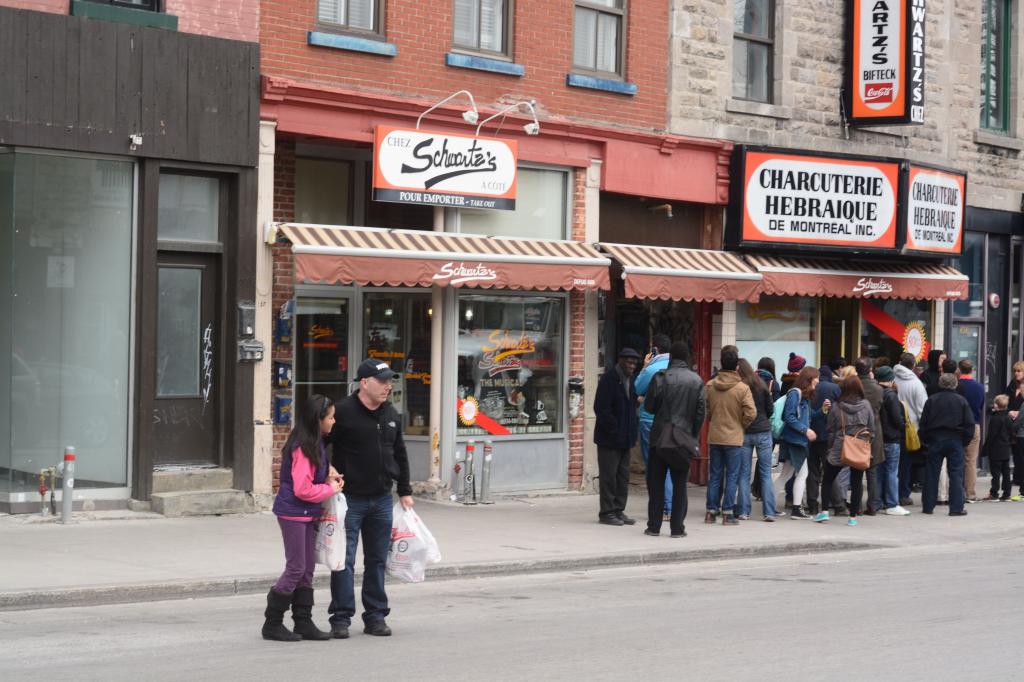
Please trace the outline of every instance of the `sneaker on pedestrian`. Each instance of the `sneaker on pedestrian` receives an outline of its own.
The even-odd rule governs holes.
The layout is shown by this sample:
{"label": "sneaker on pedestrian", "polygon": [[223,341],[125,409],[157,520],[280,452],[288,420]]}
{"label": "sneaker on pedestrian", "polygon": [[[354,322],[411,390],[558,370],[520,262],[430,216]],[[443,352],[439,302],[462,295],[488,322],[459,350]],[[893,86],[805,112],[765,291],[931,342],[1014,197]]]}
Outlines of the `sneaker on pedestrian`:
{"label": "sneaker on pedestrian", "polygon": [[904,497],[900,499],[900,505],[905,507],[914,505],[913,498],[909,497]]}
{"label": "sneaker on pedestrian", "polygon": [[733,514],[723,513],[722,525],[739,525],[739,520]]}
{"label": "sneaker on pedestrian", "polygon": [[848,519],[847,524],[849,526],[856,526],[858,522],[857,522],[856,518],[852,517]]}
{"label": "sneaker on pedestrian", "polygon": [[617,517],[622,521],[624,525],[635,525],[636,521],[634,518],[630,517],[624,513],[620,512]]}
{"label": "sneaker on pedestrian", "polygon": [[867,507],[866,507],[863,513],[866,516],[875,516],[877,512],[876,511],[873,507],[869,506]]}
{"label": "sneaker on pedestrian", "polygon": [[673,533],[669,536],[672,538],[682,538],[687,536],[687,534],[685,530],[684,530],[680,533]]}
{"label": "sneaker on pedestrian", "polygon": [[828,521],[830,517],[828,511],[822,511],[815,515],[813,520],[816,522],[823,522]]}
{"label": "sneaker on pedestrian", "polygon": [[774,522],[775,518],[772,516],[765,515],[762,519],[765,522]]}
{"label": "sneaker on pedestrian", "polygon": [[715,524],[716,522],[717,512],[707,511],[705,517],[704,522],[707,524]]}
{"label": "sneaker on pedestrian", "polygon": [[391,636],[392,632],[389,626],[387,626],[384,620],[376,620],[365,624],[364,631],[365,634],[382,637]]}
{"label": "sneaker on pedestrian", "polygon": [[625,525],[623,520],[617,516],[606,516],[604,517],[599,517],[599,522],[600,524],[616,526],[621,526]]}
{"label": "sneaker on pedestrian", "polygon": [[1011,498],[1008,496],[1004,496],[997,499],[992,500],[998,502],[1002,502],[1011,501]]}
{"label": "sneaker on pedestrian", "polygon": [[811,517],[805,512],[801,506],[795,505],[792,509],[790,516],[794,519],[810,519]]}
{"label": "sneaker on pedestrian", "polygon": [[886,515],[901,516],[909,515],[911,513],[901,506],[897,505],[897,506],[886,509],[885,512]]}
{"label": "sneaker on pedestrian", "polygon": [[1013,495],[1008,498],[1012,501],[1017,502],[1021,501],[1022,497],[1018,494],[1019,495]]}
{"label": "sneaker on pedestrian", "polygon": [[643,534],[650,536],[659,536],[661,532],[657,531],[654,531],[649,529],[645,529]]}
{"label": "sneaker on pedestrian", "polygon": [[982,500],[988,502],[998,502],[1002,499],[995,493],[990,493]]}
{"label": "sneaker on pedestrian", "polygon": [[970,498],[965,499],[965,503],[970,504],[974,504],[980,501],[977,497],[972,497]]}
{"label": "sneaker on pedestrian", "polygon": [[749,515],[743,514],[737,516],[737,518],[742,521],[750,520],[749,519]]}

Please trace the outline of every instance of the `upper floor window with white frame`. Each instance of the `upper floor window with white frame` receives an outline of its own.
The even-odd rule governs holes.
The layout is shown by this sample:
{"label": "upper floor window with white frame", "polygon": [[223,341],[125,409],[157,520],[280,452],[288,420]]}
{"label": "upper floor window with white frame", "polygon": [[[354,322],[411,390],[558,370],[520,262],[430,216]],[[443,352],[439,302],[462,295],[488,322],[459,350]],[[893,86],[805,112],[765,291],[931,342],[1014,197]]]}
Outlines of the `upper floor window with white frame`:
{"label": "upper floor window with white frame", "polygon": [[454,0],[453,33],[453,46],[460,49],[511,57],[511,30],[513,11],[513,0]]}
{"label": "upper floor window with white frame", "polygon": [[1011,15],[1012,0],[981,0],[982,17],[981,38],[981,93],[980,124],[981,128],[1004,133],[1009,130],[1010,105],[1009,94]]}
{"label": "upper floor window with white frame", "polygon": [[569,231],[570,172],[563,170],[520,167],[517,172],[517,187],[516,208],[512,211],[476,209],[459,209],[460,232],[474,234],[556,240],[566,239]]}
{"label": "upper floor window with white frame", "polygon": [[618,76],[624,76],[626,21],[626,0],[577,0],[574,4],[574,32],[573,65],[576,69]]}
{"label": "upper floor window with white frame", "polygon": [[732,71],[732,98],[768,103],[772,102],[773,59],[774,43],[774,0],[735,0],[733,9],[734,31]]}
{"label": "upper floor window with white frame", "polygon": [[87,0],[90,2],[101,4],[105,4],[135,9],[151,11],[159,11],[160,9],[158,0]]}
{"label": "upper floor window with white frame", "polygon": [[326,24],[363,32],[382,33],[383,17],[383,0],[317,0],[318,10],[317,18],[320,23]]}

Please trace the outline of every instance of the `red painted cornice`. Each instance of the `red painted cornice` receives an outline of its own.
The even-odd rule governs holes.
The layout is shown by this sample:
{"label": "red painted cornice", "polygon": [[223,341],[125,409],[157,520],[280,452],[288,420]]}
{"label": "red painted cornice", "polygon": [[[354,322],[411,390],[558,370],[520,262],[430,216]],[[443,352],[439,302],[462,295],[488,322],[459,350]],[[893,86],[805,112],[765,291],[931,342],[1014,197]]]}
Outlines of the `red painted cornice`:
{"label": "red painted cornice", "polygon": [[[541,135],[533,137],[524,134],[520,125],[530,119],[511,115],[500,135],[518,140],[523,160],[585,167],[594,159],[607,159],[609,145],[618,149],[613,158],[631,158],[632,162],[664,166],[665,186],[649,194],[625,179],[631,169],[604,167],[602,189],[626,193],[724,205],[728,201],[729,159],[734,145],[728,140],[689,137],[621,127],[605,127],[575,122],[559,117],[541,118]],[[412,126],[419,115],[435,102],[418,98],[362,92],[300,82],[272,76],[263,76],[261,91],[261,118],[278,123],[278,132],[372,143],[375,125],[383,123]],[[466,133],[469,127],[461,117],[464,107],[444,106],[432,111],[423,123],[424,127],[442,132]],[[700,179],[714,184],[714,189],[694,189],[693,178],[675,177],[677,168],[693,171],[695,157],[701,158],[700,168],[713,168],[712,177]],[[481,110],[481,118],[493,112]],[[485,130],[494,131],[492,121]],[[623,156],[622,149],[634,149]]]}

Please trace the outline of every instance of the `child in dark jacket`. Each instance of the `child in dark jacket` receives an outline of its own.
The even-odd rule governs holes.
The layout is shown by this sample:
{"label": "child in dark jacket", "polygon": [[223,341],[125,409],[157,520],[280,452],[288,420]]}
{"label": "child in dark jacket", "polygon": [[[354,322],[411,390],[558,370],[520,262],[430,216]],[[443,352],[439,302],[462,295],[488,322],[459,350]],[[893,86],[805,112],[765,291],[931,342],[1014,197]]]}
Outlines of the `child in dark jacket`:
{"label": "child in dark jacket", "polygon": [[[1007,411],[1009,400],[1007,395],[1000,394],[993,399],[993,411],[989,419],[987,432],[981,456],[988,456],[992,476],[989,496],[985,500],[990,501],[1008,501],[1011,496],[1012,482],[1009,465],[1012,452],[1013,432],[1013,424]],[[1001,481],[1002,485],[1002,497],[998,496]]]}
{"label": "child in dark jacket", "polygon": [[[281,530],[286,560],[285,570],[268,594],[262,635],[264,639],[279,641],[331,640],[331,633],[319,630],[312,621],[313,593],[312,582],[315,566],[315,545],[321,503],[343,489],[343,481],[339,473],[331,466],[322,439],[333,428],[335,408],[330,398],[314,393],[305,402],[296,418],[294,427],[282,451],[280,487],[273,506]],[[284,614],[290,607],[295,625],[294,633],[283,625]]]}

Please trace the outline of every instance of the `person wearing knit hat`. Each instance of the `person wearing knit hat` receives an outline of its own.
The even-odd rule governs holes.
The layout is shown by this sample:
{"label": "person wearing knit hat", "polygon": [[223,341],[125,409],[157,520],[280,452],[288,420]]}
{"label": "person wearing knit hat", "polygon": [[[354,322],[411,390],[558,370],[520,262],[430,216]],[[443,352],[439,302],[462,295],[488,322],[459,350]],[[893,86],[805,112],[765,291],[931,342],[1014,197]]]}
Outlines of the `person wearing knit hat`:
{"label": "person wearing knit hat", "polygon": [[875,367],[874,377],[883,390],[883,397],[880,417],[885,460],[879,467],[878,483],[882,507],[887,515],[904,516],[910,513],[900,505],[898,482],[899,463],[901,452],[901,445],[905,437],[905,415],[894,386],[895,370],[890,366]]}
{"label": "person wearing knit hat", "polygon": [[797,373],[807,364],[806,358],[798,355],[794,352],[789,352],[789,359],[787,367],[788,371],[792,373]]}

